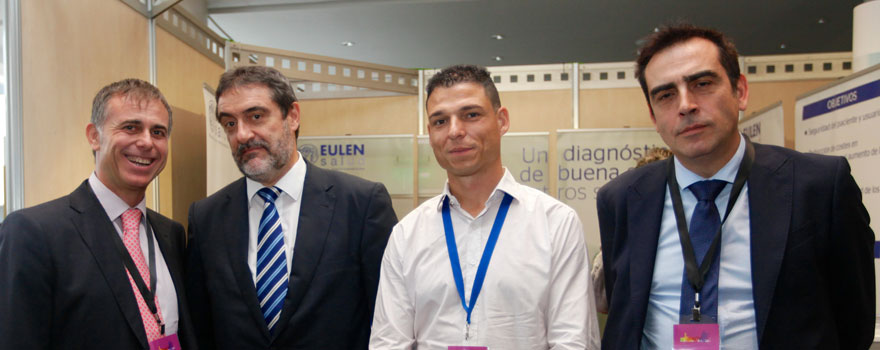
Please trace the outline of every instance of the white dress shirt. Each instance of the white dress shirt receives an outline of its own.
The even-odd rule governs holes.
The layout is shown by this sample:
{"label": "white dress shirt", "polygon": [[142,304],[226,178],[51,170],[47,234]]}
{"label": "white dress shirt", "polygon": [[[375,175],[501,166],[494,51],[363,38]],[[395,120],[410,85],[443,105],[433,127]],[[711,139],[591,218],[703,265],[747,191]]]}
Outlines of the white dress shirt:
{"label": "white dress shirt", "polygon": [[[369,349],[445,349],[451,345],[487,346],[491,349],[599,349],[599,337],[593,295],[589,280],[589,268],[582,226],[574,210],[540,191],[516,183],[508,170],[485,204],[485,209],[475,217],[463,210],[455,197],[451,195],[447,183],[444,193],[425,202],[405,217],[394,228],[383,258]],[[445,197],[450,197],[450,210],[464,282],[465,299],[469,300],[477,267],[505,192],[513,198],[471,317],[470,337],[465,341],[466,315],[453,278],[442,219],[442,204]]]}
{"label": "white dress shirt", "polygon": [[[289,171],[274,185],[283,191],[274,202],[279,214],[283,232],[287,272],[289,277],[290,273],[301,205],[301,200],[307,167],[300,153],[297,161]],[[258,230],[265,202],[257,193],[264,186],[260,183],[247,178],[246,183],[247,198],[249,198],[248,207],[248,224],[249,230],[247,260],[248,266],[256,286],[256,265],[258,250]]]}
{"label": "white dress shirt", "polygon": [[[165,334],[168,335],[177,333],[179,320],[176,288],[171,277],[154,231],[153,242],[156,260],[156,294],[162,319],[165,324]],[[121,215],[131,207],[101,182],[93,171],[89,179],[89,184],[115,228],[121,240],[123,237],[123,232]],[[148,243],[146,229],[146,213],[145,198],[135,207],[141,211],[142,215],[139,227],[139,240],[142,252],[146,262],[149,267]],[[144,282],[149,284],[149,280]]]}
{"label": "white dress shirt", "polygon": [[[753,293],[752,293],[748,188],[746,184],[722,227],[718,296],[718,319],[722,349],[758,349]],[[641,344],[641,349],[672,349],[673,339],[673,325],[679,323],[681,289],[684,267],[682,251],[670,194],[667,187],[650,295]],[[696,182],[704,180],[722,180],[728,183],[714,200],[720,216],[724,217],[736,175],[745,152],[745,141],[741,136],[740,145],[732,159],[712,177],[705,179],[687,169],[675,158],[676,177],[679,183],[683,207],[688,225],[697,202],[696,198],[687,187]]]}

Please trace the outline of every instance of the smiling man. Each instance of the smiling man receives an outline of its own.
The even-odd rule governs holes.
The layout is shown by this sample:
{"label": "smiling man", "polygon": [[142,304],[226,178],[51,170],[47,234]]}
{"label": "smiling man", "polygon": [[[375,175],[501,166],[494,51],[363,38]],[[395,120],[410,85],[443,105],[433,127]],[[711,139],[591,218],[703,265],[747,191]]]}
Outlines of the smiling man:
{"label": "smiling man", "polygon": [[703,336],[714,349],[867,349],[874,335],[874,270],[872,258],[874,236],[858,189],[845,158],[799,153],[788,149],[752,143],[737,131],[738,114],[747,108],[749,91],[746,79],[740,72],[736,50],[732,43],[718,31],[686,25],[663,28],[649,38],[637,61],[637,73],[657,131],[675,156],[668,161],[654,163],[625,173],[605,185],[597,195],[609,314],[603,340],[604,349],[658,349],[685,348],[691,338]]}
{"label": "smiling man", "polygon": [[145,207],[145,191],[148,185],[162,170],[166,163],[171,125],[171,108],[157,88],[142,80],[128,79],[107,85],[94,97],[91,121],[86,128],[86,137],[95,155],[95,171],[74,192],[56,200],[10,214],[0,229],[0,349],[149,349],[151,345],[167,345],[179,340],[184,349],[194,348],[194,340],[183,291],[183,255],[185,236],[182,226]]}
{"label": "smiling man", "polygon": [[222,74],[217,91],[217,119],[226,132],[233,158],[244,176],[204,200],[194,203],[190,209],[189,228],[191,239],[187,256],[187,280],[199,344],[205,349],[366,349],[378,280],[380,260],[392,227],[397,221],[388,192],[383,185],[338,172],[319,168],[304,160],[296,148],[301,110],[287,78],[273,68],[252,66],[239,68]]}
{"label": "smiling man", "polygon": [[462,65],[447,68],[432,77],[426,88],[429,138],[437,161],[447,172],[448,180],[443,193],[425,202],[409,214],[395,227],[384,256],[370,348],[375,350],[518,349],[596,349],[600,345],[582,225],[573,209],[539,191],[517,183],[501,162],[501,139],[509,127],[509,116],[487,71],[479,67]]}

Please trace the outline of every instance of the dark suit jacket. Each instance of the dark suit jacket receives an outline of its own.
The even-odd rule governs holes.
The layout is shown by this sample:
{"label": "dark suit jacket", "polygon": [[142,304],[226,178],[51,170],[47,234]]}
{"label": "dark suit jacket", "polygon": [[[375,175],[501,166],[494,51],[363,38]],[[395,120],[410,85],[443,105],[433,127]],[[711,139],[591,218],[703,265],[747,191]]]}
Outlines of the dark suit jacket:
{"label": "dark suit jacket", "polygon": [[388,193],[383,185],[338,172],[321,169],[308,162],[287,294],[274,335],[270,335],[258,305],[254,281],[247,265],[248,233],[248,203],[245,178],[237,180],[204,200],[194,203],[190,209],[189,230],[191,241],[187,256],[187,281],[199,344],[206,349],[330,349],[351,350],[367,348],[382,255],[392,228],[397,222]]}
{"label": "dark suit jacket", "polygon": [[[118,233],[86,180],[69,195],[34,207],[14,212],[7,217],[0,229],[0,349],[149,349],[138,306],[121,258],[112,240]],[[177,291],[179,307],[179,336],[184,350],[195,349],[191,322],[188,318],[183,279],[183,255],[186,235],[182,226],[149,209],[147,214]]]}
{"label": "dark suit jacket", "polygon": [[[751,270],[759,347],[766,349],[868,349],[873,338],[875,307],[873,253],[874,235],[869,226],[869,216],[861,201],[861,193],[850,173],[849,165],[844,158],[800,153],[779,147],[754,144],[756,157],[748,181],[751,248]],[[666,188],[666,162],[657,162],[622,174],[602,188],[598,195],[598,209],[609,312],[603,339],[603,349],[638,349],[646,316]]]}

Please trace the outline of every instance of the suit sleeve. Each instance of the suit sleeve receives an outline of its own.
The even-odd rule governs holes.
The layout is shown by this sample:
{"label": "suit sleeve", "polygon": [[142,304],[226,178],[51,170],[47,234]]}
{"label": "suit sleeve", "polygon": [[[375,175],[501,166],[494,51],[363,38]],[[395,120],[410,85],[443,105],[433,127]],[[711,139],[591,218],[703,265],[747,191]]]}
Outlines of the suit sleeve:
{"label": "suit sleeve", "polygon": [[47,349],[51,346],[50,339],[53,291],[53,275],[52,258],[45,237],[45,233],[37,221],[13,212],[0,227],[0,349]]}
{"label": "suit sleeve", "polygon": [[831,217],[832,221],[832,257],[831,268],[833,280],[831,286],[838,337],[841,343],[840,349],[867,349],[871,344],[874,336],[875,316],[875,283],[873,254],[874,234],[869,225],[870,219],[867,211],[862,202],[861,191],[850,173],[850,168],[846,159],[840,159],[836,175]]}
{"label": "suit sleeve", "polygon": [[613,264],[610,263],[613,258],[613,238],[615,229],[613,211],[608,199],[608,188],[603,187],[598,193],[597,198],[597,210],[600,233],[600,240],[603,262],[602,260],[605,286],[605,295],[609,309],[611,305],[611,297],[616,277],[616,273]]}
{"label": "suit sleeve", "polygon": [[362,277],[365,288],[364,300],[368,306],[368,316],[372,318],[375,306],[376,295],[379,281],[379,276],[382,259],[389,237],[394,226],[397,222],[397,217],[393,209],[390,196],[384,185],[376,182],[371,189],[369,204],[367,206],[361,245],[361,255]]}
{"label": "suit sleeve", "polygon": [[210,299],[206,284],[200,246],[204,233],[199,232],[196,216],[197,209],[195,203],[190,206],[188,222],[189,238],[186,251],[186,265],[185,284],[193,327],[197,344],[201,349],[215,349],[214,339],[213,322]]}

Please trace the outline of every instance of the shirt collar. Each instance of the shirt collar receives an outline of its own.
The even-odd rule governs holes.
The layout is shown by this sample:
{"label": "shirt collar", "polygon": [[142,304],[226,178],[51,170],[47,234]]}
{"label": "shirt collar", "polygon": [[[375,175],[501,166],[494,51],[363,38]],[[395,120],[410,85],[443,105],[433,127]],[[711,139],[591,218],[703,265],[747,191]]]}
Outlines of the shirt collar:
{"label": "shirt collar", "polygon": [[[509,194],[515,199],[519,199],[522,195],[521,188],[510,173],[506,166],[504,169],[504,174],[485,203],[485,206],[488,207],[489,202],[496,198],[501,197],[503,192]],[[442,210],[442,205],[446,197],[450,197],[450,205],[458,205],[458,200],[451,193],[449,189],[449,183],[447,178],[437,209],[438,210]]]}
{"label": "shirt collar", "polygon": [[708,179],[702,177],[689,170],[682,165],[677,157],[674,160],[676,176],[679,186],[682,190],[694,183],[705,180],[722,180],[730,183],[734,183],[741,162],[745,153],[745,138],[740,134],[740,143],[733,157],[717,172]]}
{"label": "shirt collar", "polygon": [[[274,185],[279,188],[290,198],[295,201],[300,201],[304,184],[304,180],[307,168],[304,160],[301,154],[297,151],[298,155],[298,159],[291,169],[279,179],[279,181]],[[257,192],[265,186],[260,183],[249,178],[246,178],[246,184],[247,194],[249,201],[253,199]]]}
{"label": "shirt collar", "polygon": [[[90,187],[99,201],[111,221],[115,220],[130,208],[129,205],[107,187],[97,176],[93,171],[88,180]],[[145,197],[134,207],[140,210],[142,214],[146,213]]]}

